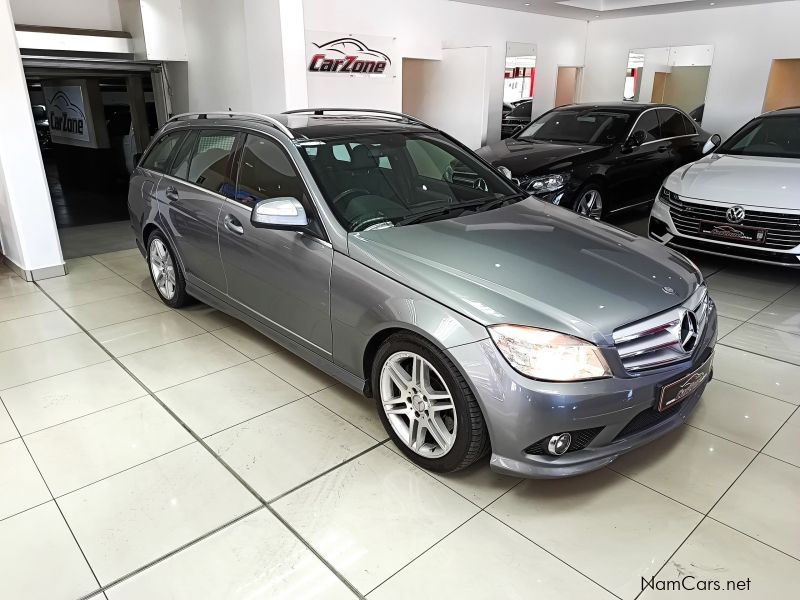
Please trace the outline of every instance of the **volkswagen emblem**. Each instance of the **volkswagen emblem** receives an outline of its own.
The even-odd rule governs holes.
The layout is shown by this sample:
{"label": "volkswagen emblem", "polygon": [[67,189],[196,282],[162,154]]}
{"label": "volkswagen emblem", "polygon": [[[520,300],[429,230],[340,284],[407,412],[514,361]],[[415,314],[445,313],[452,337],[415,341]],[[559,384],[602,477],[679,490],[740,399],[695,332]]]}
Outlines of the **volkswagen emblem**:
{"label": "volkswagen emblem", "polygon": [[676,294],[675,290],[671,287],[667,286],[663,286],[665,287],[662,287],[662,291],[666,294],[671,295],[676,295]]}
{"label": "volkswagen emblem", "polygon": [[680,339],[680,344],[684,351],[688,353],[692,351],[697,343],[698,335],[698,326],[696,317],[694,313],[688,310],[684,315],[681,322]]}
{"label": "volkswagen emblem", "polygon": [[746,214],[745,209],[741,206],[733,206],[726,211],[726,218],[730,223],[737,224],[742,222],[745,218]]}

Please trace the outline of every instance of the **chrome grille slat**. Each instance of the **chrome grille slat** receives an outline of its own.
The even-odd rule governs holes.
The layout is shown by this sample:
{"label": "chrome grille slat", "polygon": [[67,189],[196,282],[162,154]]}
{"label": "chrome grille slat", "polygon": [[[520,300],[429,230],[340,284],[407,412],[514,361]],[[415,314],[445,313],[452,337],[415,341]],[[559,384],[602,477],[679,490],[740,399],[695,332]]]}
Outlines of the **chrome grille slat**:
{"label": "chrome grille slat", "polygon": [[621,361],[627,372],[636,373],[690,359],[696,348],[685,351],[681,344],[681,328],[683,319],[687,312],[693,313],[696,321],[698,339],[702,336],[707,326],[711,305],[706,286],[702,285],[681,305],[669,310],[617,329],[613,335],[615,345]]}
{"label": "chrome grille slat", "polygon": [[[767,249],[784,250],[790,250],[800,245],[800,213],[789,213],[747,210],[745,219],[738,225],[763,229],[767,232],[763,244],[752,243],[743,245],[759,246]],[[726,217],[728,206],[714,206],[691,202],[679,197],[674,193],[663,190],[660,196],[661,200],[669,206],[672,219],[679,233],[701,237],[705,239],[718,239],[700,233],[701,221],[729,224]]]}

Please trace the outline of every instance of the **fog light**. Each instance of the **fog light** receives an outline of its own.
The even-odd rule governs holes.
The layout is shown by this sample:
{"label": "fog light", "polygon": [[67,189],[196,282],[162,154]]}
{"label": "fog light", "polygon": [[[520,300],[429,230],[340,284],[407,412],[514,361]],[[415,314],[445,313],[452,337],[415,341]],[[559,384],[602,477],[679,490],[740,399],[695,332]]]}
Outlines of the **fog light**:
{"label": "fog light", "polygon": [[560,456],[564,454],[568,449],[572,440],[570,433],[561,433],[563,434],[552,435],[548,442],[548,452],[553,455]]}

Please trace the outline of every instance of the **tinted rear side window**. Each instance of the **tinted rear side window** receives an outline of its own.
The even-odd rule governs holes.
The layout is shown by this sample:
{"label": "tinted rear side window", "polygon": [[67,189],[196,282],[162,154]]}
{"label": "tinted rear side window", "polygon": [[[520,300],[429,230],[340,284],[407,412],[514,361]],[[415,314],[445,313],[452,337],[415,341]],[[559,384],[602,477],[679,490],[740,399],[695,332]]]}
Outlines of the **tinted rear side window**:
{"label": "tinted rear side window", "polygon": [[236,138],[236,132],[210,131],[201,131],[196,139],[188,171],[187,181],[219,194],[230,194],[231,180],[227,177],[228,171],[228,166]]}
{"label": "tinted rear side window", "polygon": [[661,138],[667,138],[681,136],[694,133],[694,128],[689,129],[690,125],[687,118],[677,111],[667,110],[658,110],[661,121]]}
{"label": "tinted rear side window", "polygon": [[170,164],[170,158],[184,136],[185,132],[181,131],[166,134],[159,139],[151,150],[144,159],[141,166],[144,168],[160,172],[165,172]]}

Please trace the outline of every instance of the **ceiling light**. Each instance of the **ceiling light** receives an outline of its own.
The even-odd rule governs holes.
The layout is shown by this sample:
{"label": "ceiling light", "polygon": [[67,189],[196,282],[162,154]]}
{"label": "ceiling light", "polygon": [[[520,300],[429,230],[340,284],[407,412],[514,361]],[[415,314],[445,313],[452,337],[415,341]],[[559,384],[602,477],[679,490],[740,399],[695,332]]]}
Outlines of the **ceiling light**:
{"label": "ceiling light", "polygon": [[531,6],[531,3],[524,3],[524,6]]}
{"label": "ceiling light", "polygon": [[713,2],[710,2],[709,5],[711,6],[713,6],[717,3]]}

